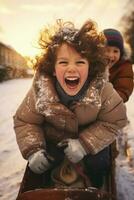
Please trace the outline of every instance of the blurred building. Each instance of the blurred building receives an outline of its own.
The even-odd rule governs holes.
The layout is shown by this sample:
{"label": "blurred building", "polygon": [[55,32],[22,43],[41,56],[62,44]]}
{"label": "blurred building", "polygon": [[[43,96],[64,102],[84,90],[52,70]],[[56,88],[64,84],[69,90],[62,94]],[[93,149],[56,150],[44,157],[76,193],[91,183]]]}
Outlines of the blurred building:
{"label": "blurred building", "polygon": [[1,42],[0,43],[0,66],[1,74],[3,70],[3,73],[4,79],[10,79],[15,78],[26,77],[27,75],[27,63],[24,57],[11,47]]}

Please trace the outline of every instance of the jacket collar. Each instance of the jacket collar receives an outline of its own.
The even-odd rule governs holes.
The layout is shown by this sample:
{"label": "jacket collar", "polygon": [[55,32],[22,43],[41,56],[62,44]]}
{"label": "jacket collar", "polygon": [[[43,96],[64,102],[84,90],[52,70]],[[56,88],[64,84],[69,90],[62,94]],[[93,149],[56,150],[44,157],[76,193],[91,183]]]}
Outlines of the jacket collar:
{"label": "jacket collar", "polygon": [[[60,103],[60,100],[56,91],[54,84],[54,80],[49,76],[45,74],[46,75],[44,75],[39,74],[35,76],[33,83],[34,90],[35,96],[36,108],[38,112],[43,114],[47,115],[49,110],[49,114],[51,114],[51,110],[53,110],[54,113],[55,105],[57,110],[57,107],[60,113],[63,108],[68,109],[67,107]],[[81,99],[79,101],[84,104],[91,104],[95,105],[96,104],[99,106],[101,103],[100,97],[101,91],[108,79],[108,75],[107,72],[102,74],[99,74],[95,79],[91,81],[87,90],[85,93],[85,96]]]}

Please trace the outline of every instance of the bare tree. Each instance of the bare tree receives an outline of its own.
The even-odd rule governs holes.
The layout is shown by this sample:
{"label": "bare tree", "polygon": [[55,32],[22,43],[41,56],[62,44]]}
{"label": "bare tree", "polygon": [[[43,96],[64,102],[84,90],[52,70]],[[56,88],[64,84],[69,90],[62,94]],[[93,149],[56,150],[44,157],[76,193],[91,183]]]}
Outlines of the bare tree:
{"label": "bare tree", "polygon": [[125,38],[126,41],[130,46],[132,52],[131,57],[132,62],[134,63],[134,2],[133,0],[129,0],[127,6],[127,11],[121,19],[121,24]]}

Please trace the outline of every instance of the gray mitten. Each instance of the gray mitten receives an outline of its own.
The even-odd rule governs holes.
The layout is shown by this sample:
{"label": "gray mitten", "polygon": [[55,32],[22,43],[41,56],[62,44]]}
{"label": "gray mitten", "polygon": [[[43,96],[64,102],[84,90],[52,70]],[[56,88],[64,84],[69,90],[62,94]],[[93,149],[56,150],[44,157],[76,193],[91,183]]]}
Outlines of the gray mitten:
{"label": "gray mitten", "polygon": [[67,147],[64,150],[64,152],[66,156],[72,163],[76,163],[83,159],[86,154],[87,156],[87,153],[82,145],[79,140],[80,139],[67,139],[63,141],[58,144],[59,147],[63,146]]}
{"label": "gray mitten", "polygon": [[49,164],[48,160],[45,155],[45,150],[41,150],[33,154],[28,158],[29,164],[30,169],[34,172],[38,174],[40,174],[44,172],[50,168],[50,162]]}

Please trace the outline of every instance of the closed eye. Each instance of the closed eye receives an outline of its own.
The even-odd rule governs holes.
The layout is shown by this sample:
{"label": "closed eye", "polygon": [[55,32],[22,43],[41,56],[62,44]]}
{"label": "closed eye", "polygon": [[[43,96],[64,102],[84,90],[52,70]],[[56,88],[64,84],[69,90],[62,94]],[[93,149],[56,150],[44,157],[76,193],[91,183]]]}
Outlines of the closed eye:
{"label": "closed eye", "polygon": [[82,60],[80,61],[75,62],[78,64],[85,64],[86,62]]}
{"label": "closed eye", "polygon": [[114,53],[118,53],[120,51],[118,50],[114,50]]}
{"label": "closed eye", "polygon": [[59,61],[58,64],[62,64],[65,65],[69,63],[66,61]]}

